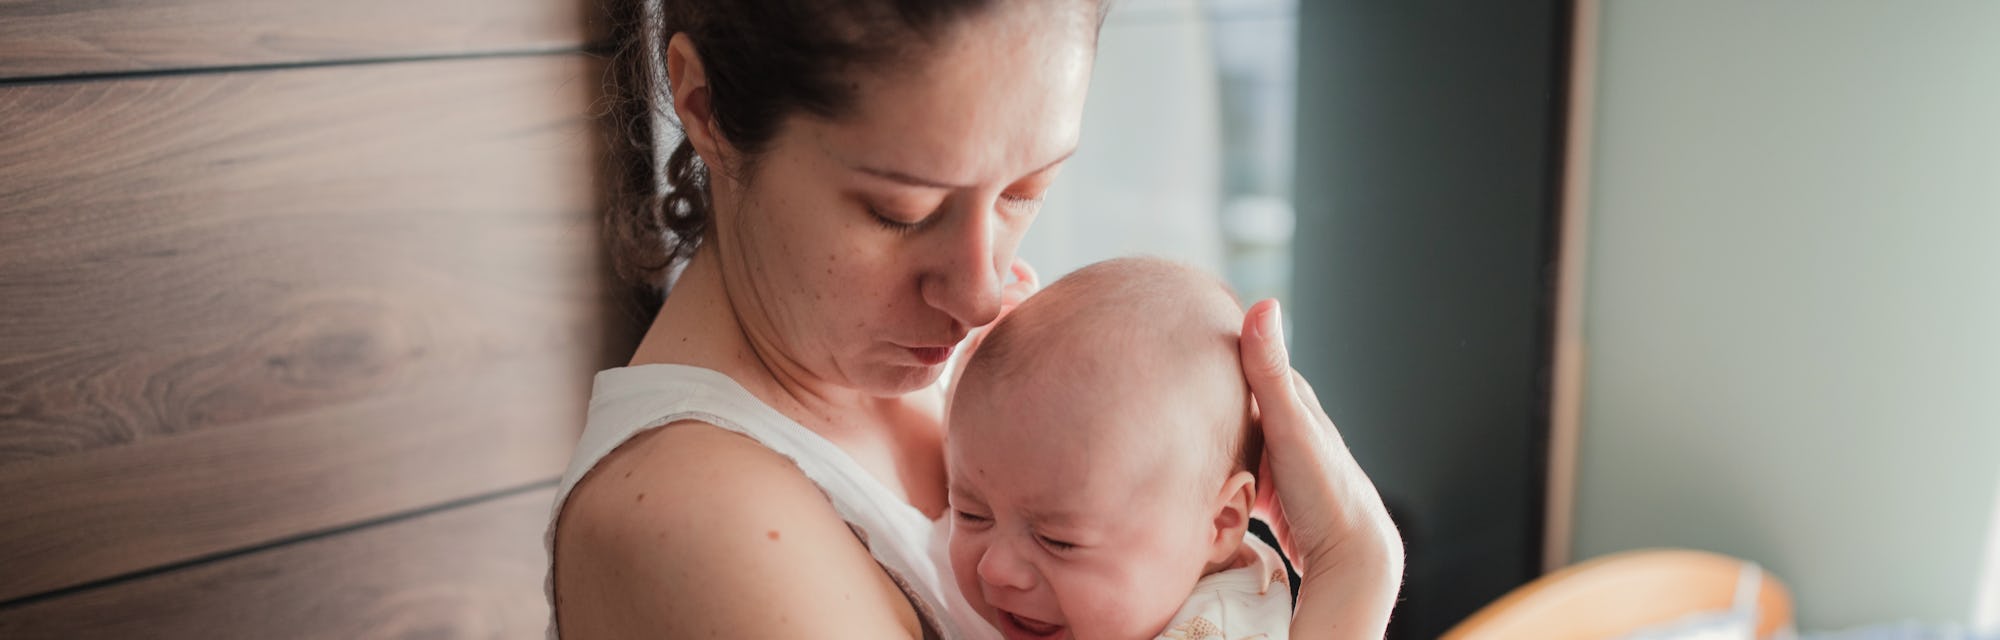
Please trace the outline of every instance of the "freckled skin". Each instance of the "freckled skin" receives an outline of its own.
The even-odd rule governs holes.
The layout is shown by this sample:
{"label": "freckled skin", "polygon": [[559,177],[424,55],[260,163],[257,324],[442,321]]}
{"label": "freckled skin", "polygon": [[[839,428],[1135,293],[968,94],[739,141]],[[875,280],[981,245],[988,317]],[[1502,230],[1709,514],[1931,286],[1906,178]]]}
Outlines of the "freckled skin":
{"label": "freckled skin", "polygon": [[[836,121],[801,115],[788,120],[780,141],[758,156],[753,180],[737,181],[720,177],[711,184],[717,209],[712,246],[728,296],[752,347],[779,377],[861,391],[876,398],[906,394],[931,385],[943,369],[915,361],[908,348],[950,345],[997,315],[1000,288],[1043,194],[1080,137],[1080,112],[1094,51],[1088,39],[1095,17],[1067,6],[1021,6],[942,38],[936,64],[858,77],[857,111]],[[908,232],[885,229],[881,217],[920,224]],[[883,176],[884,171],[947,186],[921,186]],[[998,50],[1041,51],[1041,56],[994,56]]]}

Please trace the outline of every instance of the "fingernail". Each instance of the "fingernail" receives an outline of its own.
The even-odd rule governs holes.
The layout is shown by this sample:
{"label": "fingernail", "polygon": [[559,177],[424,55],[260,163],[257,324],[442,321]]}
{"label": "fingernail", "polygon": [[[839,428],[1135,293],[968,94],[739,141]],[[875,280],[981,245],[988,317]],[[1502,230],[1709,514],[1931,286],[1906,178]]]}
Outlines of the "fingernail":
{"label": "fingernail", "polygon": [[1258,331],[1281,348],[1284,344],[1284,339],[1280,306],[1274,303],[1262,319]]}

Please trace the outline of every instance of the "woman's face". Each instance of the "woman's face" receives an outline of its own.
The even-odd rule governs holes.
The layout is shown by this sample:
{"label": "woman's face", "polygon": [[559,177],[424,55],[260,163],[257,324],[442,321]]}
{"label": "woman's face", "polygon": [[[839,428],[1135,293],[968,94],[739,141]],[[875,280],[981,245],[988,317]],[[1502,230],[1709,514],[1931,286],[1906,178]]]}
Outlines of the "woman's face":
{"label": "woman's face", "polygon": [[713,239],[731,301],[759,357],[788,361],[768,364],[883,397],[905,393],[934,383],[952,349],[971,329],[993,321],[1017,244],[1037,213],[1042,195],[1076,145],[1095,44],[1096,11],[1066,3],[1003,3],[951,27],[918,60],[893,71],[857,74],[855,111],[837,120],[793,115],[753,167],[735,178],[717,171],[712,185],[717,214]]}

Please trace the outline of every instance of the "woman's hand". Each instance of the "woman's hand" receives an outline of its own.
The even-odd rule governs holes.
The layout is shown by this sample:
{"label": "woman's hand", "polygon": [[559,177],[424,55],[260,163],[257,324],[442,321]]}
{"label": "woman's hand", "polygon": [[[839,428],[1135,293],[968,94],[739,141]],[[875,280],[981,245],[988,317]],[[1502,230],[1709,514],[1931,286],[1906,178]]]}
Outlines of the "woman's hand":
{"label": "woman's hand", "polygon": [[1264,458],[1255,510],[1269,522],[1280,543],[1304,577],[1292,635],[1296,637],[1381,638],[1400,583],[1403,564],[1403,545],[1376,489],[1353,458],[1309,384],[1290,366],[1277,301],[1267,300],[1254,305],[1246,315],[1240,345],[1242,365],[1255,402],[1264,439]]}
{"label": "woman's hand", "polygon": [[993,322],[997,322],[1032,295],[1039,290],[1040,286],[1038,274],[1025,260],[1017,256],[1013,260],[1010,266],[1011,273],[1014,277],[1014,281],[1002,287],[1001,294],[1001,309]]}

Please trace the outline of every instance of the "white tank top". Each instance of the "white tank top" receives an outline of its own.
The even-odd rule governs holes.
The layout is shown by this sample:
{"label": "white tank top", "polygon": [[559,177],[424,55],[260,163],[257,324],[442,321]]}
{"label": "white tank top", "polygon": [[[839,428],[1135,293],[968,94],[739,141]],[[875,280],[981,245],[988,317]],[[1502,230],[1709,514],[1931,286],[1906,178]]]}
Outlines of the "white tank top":
{"label": "white tank top", "polygon": [[[639,433],[677,421],[694,420],[746,436],[790,460],[823,491],[836,511],[908,597],[927,633],[951,640],[998,636],[965,603],[950,575],[943,547],[945,520],[933,522],[875,478],[834,444],[770,407],[726,375],[709,369],[679,365],[653,364],[603,370],[596,375],[585,428],[557,490],[544,543],[553,562],[555,522],[573,486],[605,456]],[[544,586],[553,611],[553,564]],[[560,637],[552,614],[547,636],[552,640]]]}

